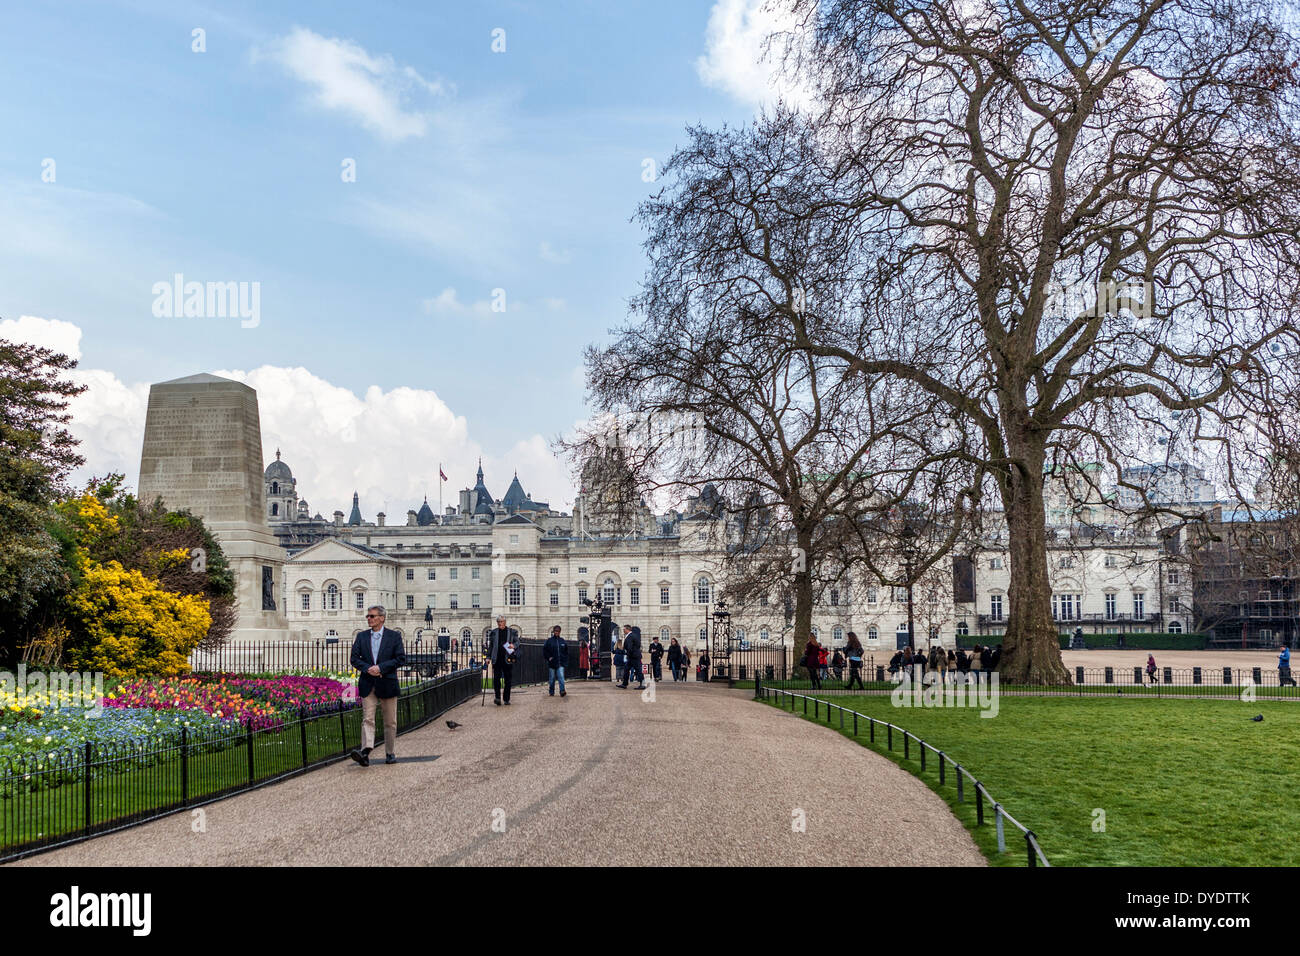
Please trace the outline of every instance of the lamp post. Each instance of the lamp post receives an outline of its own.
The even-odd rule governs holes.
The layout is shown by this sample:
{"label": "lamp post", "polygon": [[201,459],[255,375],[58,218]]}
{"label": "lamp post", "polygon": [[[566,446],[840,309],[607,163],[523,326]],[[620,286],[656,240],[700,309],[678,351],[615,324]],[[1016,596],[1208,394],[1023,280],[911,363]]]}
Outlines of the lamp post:
{"label": "lamp post", "polygon": [[915,533],[910,526],[905,526],[900,533],[903,543],[902,550],[905,567],[905,583],[907,595],[907,611],[908,645],[915,654],[913,603],[913,593],[912,564],[916,557],[915,538]]}

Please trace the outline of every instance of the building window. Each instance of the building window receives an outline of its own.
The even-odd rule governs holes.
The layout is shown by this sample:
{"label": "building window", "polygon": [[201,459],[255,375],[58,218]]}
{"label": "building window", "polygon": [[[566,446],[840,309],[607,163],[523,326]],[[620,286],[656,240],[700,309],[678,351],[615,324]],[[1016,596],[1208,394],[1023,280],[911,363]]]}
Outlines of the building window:
{"label": "building window", "polygon": [[1001,570],[1003,567],[1003,558],[999,557],[992,557],[989,563],[990,570]]}
{"label": "building window", "polygon": [[896,586],[893,589],[893,600],[897,602],[908,603],[908,588]]}
{"label": "building window", "polygon": [[666,644],[671,641],[671,629],[667,626],[662,626],[660,632],[660,638],[661,642]]}
{"label": "building window", "polygon": [[549,592],[549,605],[554,608],[559,606],[559,588],[551,588]]}
{"label": "building window", "polygon": [[768,597],[766,593],[759,596],[759,607],[768,607]]}
{"label": "building window", "polygon": [[458,567],[453,567],[449,569],[449,579],[454,581],[458,579]]}
{"label": "building window", "polygon": [[1170,613],[1181,613],[1182,609],[1180,599],[1176,596],[1171,596],[1169,600],[1169,605],[1168,609]]}
{"label": "building window", "polygon": [[839,605],[839,590],[833,587],[830,591],[830,605],[834,607]]}
{"label": "building window", "polygon": [[427,573],[428,580],[436,580],[436,569],[430,568]]}
{"label": "building window", "polygon": [[841,643],[844,639],[844,633],[842,627],[837,626],[833,629],[833,633],[832,637],[833,643]]}
{"label": "building window", "polygon": [[331,583],[326,589],[325,596],[325,609],[330,610],[338,610],[340,606],[340,598],[338,586]]}
{"label": "building window", "polygon": [[770,638],[770,631],[766,628],[760,629],[759,639],[763,642],[767,642]]}
{"label": "building window", "polygon": [[549,571],[550,575],[555,576],[559,574],[559,567],[550,567]]}
{"label": "building window", "polygon": [[414,606],[414,599],[413,595],[405,595],[405,608],[408,610],[413,610]]}
{"label": "building window", "polygon": [[867,603],[870,605],[876,605],[878,602],[878,589],[874,587],[869,587],[867,590]]}
{"label": "building window", "polygon": [[603,589],[603,601],[606,606],[613,606],[616,602],[616,588],[612,578],[606,578]]}
{"label": "building window", "polygon": [[710,588],[708,579],[702,575],[696,582],[696,603],[701,604],[710,604]]}
{"label": "building window", "polygon": [[1183,628],[1180,622],[1176,620],[1172,620],[1169,624],[1169,633],[1179,634],[1182,633]]}
{"label": "building window", "polygon": [[365,592],[357,591],[355,594],[355,608],[358,610],[365,610]]}
{"label": "building window", "polygon": [[471,608],[477,609],[481,607],[480,600],[480,593],[471,593]]}
{"label": "building window", "polygon": [[956,635],[965,637],[969,635],[969,627],[967,621],[964,620],[959,622],[956,629]]}
{"label": "building window", "polygon": [[577,569],[579,574],[587,574],[587,566],[581,566]]}
{"label": "building window", "polygon": [[1053,594],[1052,599],[1053,619],[1066,621],[1078,619],[1081,615],[1082,607],[1082,595],[1074,594]]}
{"label": "building window", "polygon": [[1116,608],[1116,593],[1105,593],[1105,620],[1115,620],[1117,611]]}
{"label": "building window", "polygon": [[1168,576],[1168,584],[1173,585],[1178,585],[1180,582],[1180,574],[1178,569],[1171,569],[1167,572]]}
{"label": "building window", "polygon": [[1003,620],[1003,595],[990,595],[990,621],[999,622]]}
{"label": "building window", "polygon": [[436,595],[432,594],[428,594],[426,597],[426,606],[431,610],[437,608],[436,599]]}
{"label": "building window", "polygon": [[577,588],[578,602],[580,604],[584,604],[588,598],[587,588],[583,587]]}
{"label": "building window", "polygon": [[506,590],[507,604],[512,607],[518,607],[523,605],[524,601],[524,590],[522,582],[519,578],[512,578],[508,584]]}
{"label": "building window", "polygon": [[414,569],[409,568],[405,570],[405,579],[408,581],[414,581]]}
{"label": "building window", "polygon": [[1142,619],[1145,615],[1145,596],[1143,592],[1133,592],[1133,613],[1135,619]]}
{"label": "building window", "polygon": [[472,646],[472,631],[468,628],[463,628],[461,634],[462,646]]}
{"label": "building window", "polygon": [[1115,556],[1107,553],[1104,558],[1104,568],[1115,568],[1117,565],[1117,560]]}
{"label": "building window", "polygon": [[452,610],[458,610],[459,606],[458,601],[458,595],[453,593],[449,595],[449,608]]}
{"label": "building window", "polygon": [[879,632],[877,626],[870,626],[868,629],[868,640],[872,642],[877,642],[879,639]]}
{"label": "building window", "polygon": [[820,635],[819,628],[815,626],[811,627],[811,637],[819,639]]}
{"label": "building window", "polygon": [[519,534],[511,534],[509,537],[509,543],[512,545],[519,545]]}
{"label": "building window", "polygon": [[1074,565],[1074,560],[1072,556],[1062,556],[1059,558],[1058,567],[1061,569],[1071,569]]}
{"label": "building window", "polygon": [[471,570],[471,580],[480,580],[480,567],[472,567]]}
{"label": "building window", "polygon": [[660,573],[667,573],[669,570],[669,566],[662,565],[659,567]]}
{"label": "building window", "polygon": [[670,587],[660,587],[660,602],[661,606],[666,606],[670,605]]}
{"label": "building window", "polygon": [[305,612],[310,611],[311,596],[311,592],[301,592],[301,610]]}
{"label": "building window", "polygon": [[639,572],[639,566],[630,566],[630,573],[635,574]]}
{"label": "building window", "polygon": [[272,502],[270,513],[271,516],[278,516],[278,504]]}
{"label": "building window", "polygon": [[629,586],[629,601],[630,605],[637,606],[640,604],[639,597],[639,593],[640,589],[639,586]]}

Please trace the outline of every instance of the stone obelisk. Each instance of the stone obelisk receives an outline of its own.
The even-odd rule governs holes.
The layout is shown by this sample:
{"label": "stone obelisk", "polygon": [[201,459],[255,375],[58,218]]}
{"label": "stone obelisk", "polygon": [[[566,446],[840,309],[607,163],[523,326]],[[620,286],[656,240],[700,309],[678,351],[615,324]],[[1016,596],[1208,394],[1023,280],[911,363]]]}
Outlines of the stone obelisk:
{"label": "stone obelisk", "polygon": [[285,553],[266,524],[260,422],[256,391],[247,385],[208,373],[151,385],[142,448],[139,488],[139,499],[147,505],[159,497],[170,510],[187,510],[201,516],[220,544],[236,579],[237,619],[230,639],[240,642],[282,640],[290,638],[282,600]]}

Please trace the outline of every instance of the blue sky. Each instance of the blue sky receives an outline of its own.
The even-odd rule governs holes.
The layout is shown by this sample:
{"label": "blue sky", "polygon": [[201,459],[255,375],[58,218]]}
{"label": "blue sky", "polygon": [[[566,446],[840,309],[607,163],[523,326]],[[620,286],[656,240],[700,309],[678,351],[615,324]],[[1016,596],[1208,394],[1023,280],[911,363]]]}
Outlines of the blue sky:
{"label": "blue sky", "polygon": [[[50,3],[10,7],[0,39],[0,129],[0,316],[32,337],[72,343],[84,369],[104,377],[76,407],[92,472],[136,467],[144,385],[201,371],[237,372],[259,388],[268,458],[278,445],[330,511],[359,480],[360,461],[400,455],[415,440],[411,481],[369,484],[370,495],[394,508],[418,491],[440,460],[455,467],[446,492],[472,482],[471,459],[483,454],[493,493],[504,494],[512,457],[531,493],[562,505],[568,478],[545,461],[545,443],[587,415],[579,370],[581,349],[621,321],[645,267],[634,207],[659,184],[644,181],[645,162],[664,163],[690,123],[744,123],[760,101],[750,64],[762,23],[754,2],[581,2],[199,4],[138,2]],[[152,287],[181,273],[186,280],[259,283],[259,323],[244,329],[235,317],[156,317]],[[505,313],[490,311],[495,290],[504,290]],[[504,30],[505,53],[491,49],[497,28]],[[341,176],[346,161],[355,163],[355,182]],[[206,50],[194,52],[196,28]]]}

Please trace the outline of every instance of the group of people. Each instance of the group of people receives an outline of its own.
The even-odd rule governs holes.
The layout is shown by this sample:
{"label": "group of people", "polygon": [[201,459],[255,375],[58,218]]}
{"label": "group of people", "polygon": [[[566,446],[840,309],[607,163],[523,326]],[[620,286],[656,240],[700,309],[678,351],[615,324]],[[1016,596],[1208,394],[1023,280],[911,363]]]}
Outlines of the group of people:
{"label": "group of people", "polygon": [[[639,628],[631,625],[624,625],[622,636],[617,639],[612,649],[612,658],[615,671],[615,681],[622,687],[626,687],[633,676],[638,680],[640,688],[644,688],[644,679],[647,672],[642,657],[642,641]],[[674,682],[687,681],[691,660],[690,649],[680,644],[677,638],[671,638],[667,647],[656,637],[651,640],[648,648],[650,659],[649,672],[657,683],[663,679],[662,663],[666,657]],[[699,681],[708,681],[709,656],[706,648],[700,652],[697,668]]]}
{"label": "group of people", "polygon": [[837,648],[832,652],[819,642],[816,636],[810,637],[802,661],[808,672],[814,689],[821,688],[823,680],[828,679],[832,671],[836,680],[842,680],[846,665],[849,673],[848,687],[852,688],[855,682],[860,689],[864,689],[861,675],[864,659],[863,647],[855,632],[850,631],[847,635],[846,645],[842,650]]}
{"label": "group of people", "polygon": [[997,671],[1003,649],[1000,644],[995,647],[990,645],[976,645],[968,652],[964,648],[946,649],[941,646],[931,647],[928,652],[924,649],[914,649],[909,646],[898,650],[891,659],[888,670],[891,676],[912,675],[923,678],[927,671],[937,674],[941,681],[956,683],[961,675],[973,674],[977,677]]}

